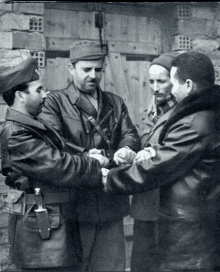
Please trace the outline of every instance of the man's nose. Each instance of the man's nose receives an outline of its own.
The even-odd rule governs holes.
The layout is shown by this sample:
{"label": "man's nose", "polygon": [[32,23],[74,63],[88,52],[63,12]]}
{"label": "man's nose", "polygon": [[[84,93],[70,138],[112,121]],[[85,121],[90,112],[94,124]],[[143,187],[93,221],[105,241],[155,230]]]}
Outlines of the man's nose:
{"label": "man's nose", "polygon": [[89,76],[91,77],[89,78],[96,78],[96,73],[94,69],[93,68],[90,72]]}
{"label": "man's nose", "polygon": [[42,94],[42,98],[47,98],[47,94],[50,92],[46,90],[43,90]]}
{"label": "man's nose", "polygon": [[156,92],[156,94],[159,90],[159,85],[155,82],[153,85],[153,92]]}

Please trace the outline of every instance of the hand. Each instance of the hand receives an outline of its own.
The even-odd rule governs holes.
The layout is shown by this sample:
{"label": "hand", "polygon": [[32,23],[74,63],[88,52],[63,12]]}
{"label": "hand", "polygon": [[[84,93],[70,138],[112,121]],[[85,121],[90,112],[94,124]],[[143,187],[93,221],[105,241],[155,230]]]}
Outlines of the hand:
{"label": "hand", "polygon": [[101,151],[100,149],[100,153],[93,153],[95,154],[91,153],[93,154],[88,153],[88,156],[94,158],[99,161],[99,162],[102,168],[103,167],[108,167],[109,163],[109,162],[108,158],[107,158],[100,154],[101,152]]}
{"label": "hand", "polygon": [[88,153],[88,155],[93,154],[101,154],[101,150],[94,148],[92,149],[90,149]]}
{"label": "hand", "polygon": [[107,191],[107,177],[109,170],[110,169],[103,168],[101,169],[102,173],[102,182],[104,186],[104,191],[108,192]]}
{"label": "hand", "polygon": [[124,148],[120,148],[114,155],[113,161],[118,165],[125,164],[132,164],[133,160],[136,155],[136,153],[134,151],[127,147],[122,147]]}
{"label": "hand", "polygon": [[152,147],[147,147],[149,148],[144,148],[143,150],[139,151],[134,159],[134,162],[139,163],[141,163],[151,158],[156,156],[156,152],[155,151]]}

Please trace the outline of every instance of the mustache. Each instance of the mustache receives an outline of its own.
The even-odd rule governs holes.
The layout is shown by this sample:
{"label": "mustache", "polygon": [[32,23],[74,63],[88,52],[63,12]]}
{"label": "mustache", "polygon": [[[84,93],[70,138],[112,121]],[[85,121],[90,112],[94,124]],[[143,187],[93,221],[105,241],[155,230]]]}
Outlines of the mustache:
{"label": "mustache", "polygon": [[88,80],[88,82],[97,83],[98,83],[97,79],[92,79]]}

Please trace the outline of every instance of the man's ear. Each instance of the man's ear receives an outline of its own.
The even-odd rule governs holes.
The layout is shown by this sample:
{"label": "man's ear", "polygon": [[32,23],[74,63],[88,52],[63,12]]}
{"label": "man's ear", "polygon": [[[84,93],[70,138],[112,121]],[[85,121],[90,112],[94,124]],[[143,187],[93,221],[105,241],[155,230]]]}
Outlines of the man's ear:
{"label": "man's ear", "polygon": [[72,63],[68,63],[70,64],[68,65],[70,74],[72,74],[74,69],[75,69],[75,68]]}
{"label": "man's ear", "polygon": [[186,82],[186,91],[188,96],[191,92],[191,90],[192,92],[194,88],[194,84],[192,80],[191,79],[187,79]]}
{"label": "man's ear", "polygon": [[22,104],[24,101],[24,92],[18,91],[16,91],[15,94],[16,99],[18,99]]}

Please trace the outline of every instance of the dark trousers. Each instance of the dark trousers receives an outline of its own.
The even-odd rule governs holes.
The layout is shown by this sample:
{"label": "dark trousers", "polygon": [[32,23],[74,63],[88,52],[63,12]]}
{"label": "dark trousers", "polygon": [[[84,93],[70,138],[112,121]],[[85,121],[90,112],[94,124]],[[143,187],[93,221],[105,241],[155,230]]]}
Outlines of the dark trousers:
{"label": "dark trousers", "polygon": [[123,219],[101,223],[80,223],[80,231],[83,249],[84,261],[81,268],[76,272],[95,271],[125,271],[125,245],[123,225]]}
{"label": "dark trousers", "polygon": [[158,227],[158,222],[156,221],[144,221],[134,220],[133,239],[133,245],[131,259],[131,271],[135,272],[140,271],[145,271],[147,272],[154,261],[157,253]]}

